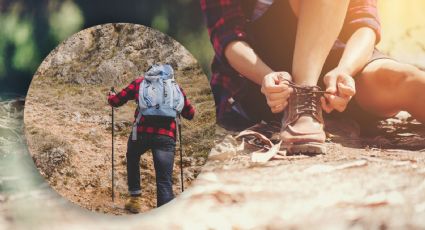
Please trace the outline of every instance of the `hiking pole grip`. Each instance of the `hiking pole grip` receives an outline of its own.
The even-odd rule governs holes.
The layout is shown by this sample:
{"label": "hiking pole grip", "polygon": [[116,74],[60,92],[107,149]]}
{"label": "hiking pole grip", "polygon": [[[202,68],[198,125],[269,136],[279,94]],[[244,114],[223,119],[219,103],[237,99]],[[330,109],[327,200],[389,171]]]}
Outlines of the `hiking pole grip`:
{"label": "hiking pole grip", "polygon": [[[114,196],[115,198],[114,189],[114,155],[114,108],[115,107],[111,106],[112,114],[111,112],[112,120],[112,129],[111,127],[112,133],[112,161],[111,165],[112,169],[111,171],[112,181],[112,192],[111,194],[112,202],[114,202]],[[111,92],[115,93],[114,87],[111,87]]]}

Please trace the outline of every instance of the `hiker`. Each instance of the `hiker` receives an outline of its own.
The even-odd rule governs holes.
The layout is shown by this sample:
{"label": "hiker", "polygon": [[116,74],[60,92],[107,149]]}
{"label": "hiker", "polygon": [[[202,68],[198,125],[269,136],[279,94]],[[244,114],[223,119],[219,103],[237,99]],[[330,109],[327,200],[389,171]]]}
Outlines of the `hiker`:
{"label": "hiker", "polygon": [[[173,68],[169,65],[153,65],[143,76],[138,78],[117,94],[111,93],[108,98],[108,103],[115,108],[121,106],[129,100],[135,100],[138,106],[135,112],[135,124],[128,140],[126,157],[127,161],[127,176],[128,188],[130,196],[125,205],[125,209],[133,213],[139,213],[141,208],[140,166],[139,164],[141,155],[150,149],[152,150],[153,159],[156,177],[157,197],[157,207],[165,204],[174,198],[172,187],[172,176],[174,161],[174,155],[176,143],[176,118],[180,110],[182,116],[189,120],[193,119],[195,111],[186,96],[182,88],[175,83]],[[166,79],[170,80],[169,83],[175,85],[168,85]],[[175,103],[175,107],[171,106],[170,103]]]}
{"label": "hiker", "polygon": [[418,120],[425,121],[425,73],[414,66],[401,63],[379,52],[374,46],[380,41],[380,23],[378,18],[376,0],[320,0],[310,1],[288,0],[230,0],[226,1],[214,0],[201,0],[201,5],[215,53],[212,67],[211,87],[215,97],[218,124],[230,130],[242,130],[260,121],[282,121],[281,138],[289,153],[326,153],[322,110],[333,116],[342,116],[351,118],[361,125],[396,115],[400,110],[405,110]]}

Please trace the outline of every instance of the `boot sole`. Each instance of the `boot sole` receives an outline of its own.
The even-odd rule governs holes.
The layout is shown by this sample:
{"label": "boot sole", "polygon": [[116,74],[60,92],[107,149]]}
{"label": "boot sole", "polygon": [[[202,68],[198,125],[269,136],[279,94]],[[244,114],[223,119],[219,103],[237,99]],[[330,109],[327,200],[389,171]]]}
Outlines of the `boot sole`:
{"label": "boot sole", "polygon": [[128,211],[131,213],[136,214],[140,213],[140,210],[135,210],[127,208],[124,209]]}
{"label": "boot sole", "polygon": [[298,154],[313,155],[326,154],[327,150],[327,149],[324,143],[320,143],[308,142],[309,143],[291,144],[287,146],[286,147],[286,148],[289,154]]}
{"label": "boot sole", "polygon": [[140,209],[136,209],[126,206],[123,208],[131,213],[136,214],[140,213]]}

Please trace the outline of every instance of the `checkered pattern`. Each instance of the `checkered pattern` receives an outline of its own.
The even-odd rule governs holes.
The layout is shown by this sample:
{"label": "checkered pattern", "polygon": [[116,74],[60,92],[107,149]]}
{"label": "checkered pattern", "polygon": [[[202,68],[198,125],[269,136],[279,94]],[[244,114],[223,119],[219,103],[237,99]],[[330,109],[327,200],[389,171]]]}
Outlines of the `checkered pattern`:
{"label": "checkered pattern", "polygon": [[[151,133],[170,136],[175,139],[176,137],[176,123],[175,119],[167,117],[155,116],[142,116],[138,124],[137,131],[139,133]],[[130,100],[135,100],[138,105],[139,91],[140,85],[144,78],[140,76],[125,88],[115,95],[108,96],[108,102],[111,106],[116,107],[121,106]],[[184,96],[184,106],[181,115],[185,118],[189,120],[193,119],[195,112],[194,107],[190,103],[185,94],[182,88],[180,88]],[[137,107],[134,116],[136,120],[139,108]]]}
{"label": "checkered pattern", "polygon": [[[228,64],[224,54],[224,50],[229,43],[236,40],[247,41],[249,36],[245,29],[248,17],[246,17],[243,10],[246,4],[252,4],[252,1],[242,0],[200,0],[201,8],[204,14],[211,42],[215,52],[215,56],[212,65],[212,74],[210,82],[215,99],[218,119],[227,111],[231,108],[227,100],[236,94],[242,85],[242,79],[239,73],[237,72]],[[380,24],[377,13],[376,0],[351,0],[344,25],[339,38],[342,42],[346,42],[357,29],[361,27],[368,27],[374,30],[377,36],[377,43],[380,39]]]}

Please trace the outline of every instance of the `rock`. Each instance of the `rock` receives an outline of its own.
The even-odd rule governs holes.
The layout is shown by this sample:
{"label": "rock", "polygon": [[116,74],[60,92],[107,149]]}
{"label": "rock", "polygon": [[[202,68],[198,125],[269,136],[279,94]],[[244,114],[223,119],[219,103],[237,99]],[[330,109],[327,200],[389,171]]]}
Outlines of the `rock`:
{"label": "rock", "polygon": [[74,115],[72,119],[72,121],[76,123],[80,123],[81,121],[81,114],[77,111],[78,112],[73,112],[73,116]]}
{"label": "rock", "polygon": [[185,168],[183,171],[184,175],[184,179],[187,180],[191,181],[195,179],[195,175],[194,172],[189,169]]}
{"label": "rock", "polygon": [[89,132],[89,135],[93,136],[97,136],[98,134],[97,129],[95,128],[91,128]]}
{"label": "rock", "polygon": [[412,116],[407,112],[405,111],[402,111],[398,113],[395,117],[403,121],[405,121]]}
{"label": "rock", "polygon": [[43,173],[45,173],[47,177],[51,176],[54,171],[56,171],[60,170],[62,165],[69,160],[69,156],[67,152],[61,147],[54,147],[50,149],[43,152],[38,155],[34,156],[36,164],[42,169]]}
{"label": "rock", "polygon": [[193,157],[183,156],[182,158],[183,162],[182,162],[184,167],[193,166],[195,162]]}
{"label": "rock", "polygon": [[221,161],[227,159],[228,159],[234,156],[239,152],[243,150],[243,142],[239,145],[237,141],[231,135],[227,135],[224,139],[224,140],[219,143],[218,142],[210,152],[208,159],[211,160],[217,160]]}
{"label": "rock", "polygon": [[60,46],[53,51],[45,60],[36,73],[35,78],[40,76],[56,78],[58,81],[80,85],[121,85],[138,76],[142,75],[149,66],[155,63],[167,63],[172,65],[176,70],[181,71],[193,69],[193,66],[197,66],[196,59],[182,46],[177,42],[166,35],[155,30],[141,25],[117,23],[118,24],[108,24],[94,27],[84,30],[69,38]]}

